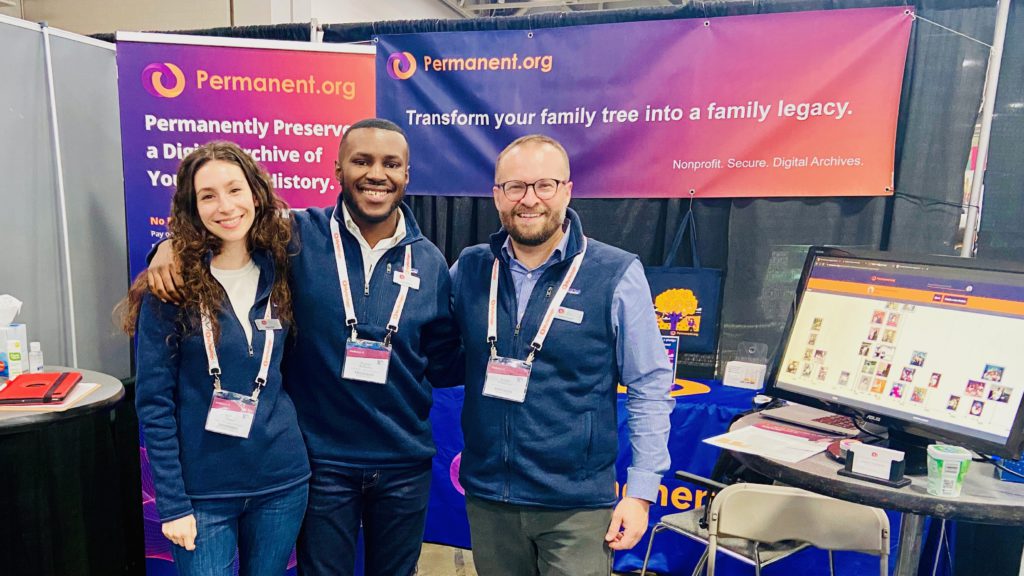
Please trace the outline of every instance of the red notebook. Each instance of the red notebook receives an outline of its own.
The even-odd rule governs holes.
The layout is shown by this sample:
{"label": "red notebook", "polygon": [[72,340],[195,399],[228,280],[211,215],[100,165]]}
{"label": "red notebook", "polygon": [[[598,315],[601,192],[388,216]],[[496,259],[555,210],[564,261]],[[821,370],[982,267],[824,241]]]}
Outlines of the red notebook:
{"label": "red notebook", "polygon": [[0,392],[0,404],[13,404],[48,403],[61,402],[82,378],[81,374],[77,372],[54,372],[50,373],[28,373],[20,375],[14,379],[7,382]]}

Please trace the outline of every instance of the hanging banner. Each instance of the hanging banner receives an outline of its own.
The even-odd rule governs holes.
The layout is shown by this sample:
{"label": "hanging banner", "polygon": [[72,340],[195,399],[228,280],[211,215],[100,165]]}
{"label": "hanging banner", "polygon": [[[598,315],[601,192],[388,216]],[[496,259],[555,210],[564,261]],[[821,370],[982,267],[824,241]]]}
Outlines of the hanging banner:
{"label": "hanging banner", "polygon": [[151,34],[118,33],[117,52],[129,259],[132,278],[145,267],[145,258],[152,245],[164,237],[178,163],[196,146],[214,140],[230,140],[240,145],[269,171],[276,191],[293,207],[333,205],[339,191],[333,173],[339,139],[350,124],[375,115],[374,48],[368,47]]}
{"label": "hanging banner", "polygon": [[409,132],[417,194],[490,196],[496,155],[511,141],[525,134],[542,133],[560,140],[569,151],[576,197],[686,197],[691,189],[699,197],[862,196],[892,194],[895,137],[902,80],[913,15],[912,7],[894,7],[624,23],[544,29],[378,36],[377,71],[378,115],[395,121]]}
{"label": "hanging banner", "polygon": [[[178,163],[194,148],[211,140],[229,140],[238,144],[270,172],[275,189],[293,208],[333,205],[339,192],[333,171],[339,142],[346,128],[358,120],[375,116],[374,49],[370,47],[148,34],[118,33],[117,51],[129,261],[132,278],[143,270],[150,247],[165,236]],[[171,543],[162,535],[147,454],[141,449],[147,572],[152,576],[169,576],[175,572],[171,559]]]}

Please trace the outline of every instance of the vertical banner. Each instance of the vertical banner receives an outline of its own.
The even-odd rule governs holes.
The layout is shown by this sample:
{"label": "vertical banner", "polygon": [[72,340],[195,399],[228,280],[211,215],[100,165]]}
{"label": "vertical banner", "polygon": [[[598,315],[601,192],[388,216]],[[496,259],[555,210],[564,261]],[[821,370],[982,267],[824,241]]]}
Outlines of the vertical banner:
{"label": "vertical banner", "polygon": [[[333,205],[339,192],[333,171],[339,142],[348,125],[375,114],[374,49],[369,47],[146,34],[118,33],[117,56],[129,259],[132,278],[145,268],[145,258],[154,243],[164,238],[178,163],[195,147],[213,140],[235,141],[268,170],[278,193],[293,207]],[[161,576],[175,573],[170,557],[170,543],[163,535],[154,502],[154,492],[146,450],[141,449],[146,550],[148,574]]]}
{"label": "vertical banner", "polygon": [[370,47],[148,34],[118,33],[118,68],[129,259],[132,278],[145,267],[145,257],[153,244],[163,238],[178,164],[194,147],[212,140],[229,140],[238,143],[270,172],[276,191],[293,207],[332,205],[339,191],[333,174],[338,142],[348,125],[375,114],[374,49]]}
{"label": "vertical banner", "polygon": [[521,135],[540,132],[558,138],[570,153],[576,197],[684,197],[693,189],[698,197],[863,196],[892,194],[895,136],[903,73],[913,16],[911,7],[894,7],[624,23],[559,28],[379,36],[377,60],[378,115],[397,121],[409,134],[418,194],[490,196],[495,155],[507,144]]}

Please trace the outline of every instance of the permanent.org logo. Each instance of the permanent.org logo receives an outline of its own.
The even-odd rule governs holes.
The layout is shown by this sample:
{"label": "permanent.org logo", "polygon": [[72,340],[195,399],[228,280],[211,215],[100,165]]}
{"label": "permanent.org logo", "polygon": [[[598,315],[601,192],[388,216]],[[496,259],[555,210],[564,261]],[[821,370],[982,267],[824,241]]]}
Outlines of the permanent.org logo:
{"label": "permanent.org logo", "polygon": [[388,59],[386,65],[386,69],[389,76],[395,80],[404,80],[408,79],[415,73],[417,66],[415,57],[411,52],[399,52],[391,54]]}
{"label": "permanent.org logo", "polygon": [[[172,63],[155,63],[146,66],[142,72],[142,83],[145,90],[155,97],[162,98],[174,98],[180,95],[185,87],[185,78],[181,69]],[[173,77],[173,83],[169,86],[165,85],[165,77]]]}

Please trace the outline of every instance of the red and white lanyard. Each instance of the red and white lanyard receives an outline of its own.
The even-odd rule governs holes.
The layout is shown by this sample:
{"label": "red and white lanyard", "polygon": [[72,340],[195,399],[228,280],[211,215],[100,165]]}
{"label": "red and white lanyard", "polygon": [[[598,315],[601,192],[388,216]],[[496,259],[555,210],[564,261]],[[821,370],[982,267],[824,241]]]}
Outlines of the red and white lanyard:
{"label": "red and white lanyard", "polygon": [[[576,276],[580,268],[587,249],[587,240],[584,236],[582,250],[574,257],[570,266],[559,286],[544,316],[538,331],[531,344],[531,350],[525,363],[532,363],[536,353],[540,350],[552,324],[553,320]],[[498,258],[495,258],[492,268],[490,283],[488,309],[488,327],[487,340],[491,346],[491,357],[497,357],[496,343],[497,339],[497,298],[500,266]]]}
{"label": "red and white lanyard", "polygon": [[[358,337],[356,326],[358,322],[355,312],[343,244],[339,225],[335,215],[336,209],[330,220],[333,247],[346,318],[346,326],[351,327],[351,339],[355,341]],[[409,286],[402,284],[387,325],[387,332],[383,343],[389,346],[392,334],[398,331],[399,322],[408,296]],[[406,245],[404,255],[403,272],[411,275],[412,267],[412,258],[411,245]]]}
{"label": "red and white lanyard", "polygon": [[[221,390],[220,380],[221,372],[211,320],[208,311],[203,308],[201,321],[205,350],[208,361],[209,372],[214,378],[214,389]],[[275,337],[275,330],[268,329],[264,331],[265,339],[259,372],[255,380],[256,386],[252,394],[252,399],[257,401],[261,390],[266,385]],[[268,301],[264,316],[264,323],[269,322],[272,318],[272,302]]]}

